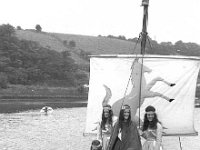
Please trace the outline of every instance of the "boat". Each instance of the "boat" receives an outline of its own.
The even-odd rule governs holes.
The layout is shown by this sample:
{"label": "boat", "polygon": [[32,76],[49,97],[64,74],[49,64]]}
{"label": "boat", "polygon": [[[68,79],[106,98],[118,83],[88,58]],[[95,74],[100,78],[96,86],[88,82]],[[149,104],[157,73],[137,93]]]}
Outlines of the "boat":
{"label": "boat", "polygon": [[53,108],[48,106],[44,106],[40,111],[40,113],[44,114],[48,115],[46,114],[51,114],[53,112]]}
{"label": "boat", "polygon": [[140,125],[145,112],[145,108],[149,105],[153,106],[157,109],[158,118],[162,123],[164,127],[164,136],[192,136],[198,134],[194,127],[194,108],[196,85],[200,64],[200,58],[198,57],[163,55],[149,55],[145,54],[146,43],[148,38],[147,33],[147,24],[149,0],[143,0],[142,5],[144,9],[143,22],[143,28],[138,41],[141,40],[141,50],[140,54],[120,55],[92,55],[90,58],[90,74],[88,98],[86,125],[84,135],[95,135],[97,131],[95,130],[97,125],[98,120],[101,120],[102,106],[102,102],[106,96],[108,98],[107,102],[111,105],[115,116],[118,117],[122,104],[129,104],[131,107],[131,116],[135,116],[131,119],[135,121]]}

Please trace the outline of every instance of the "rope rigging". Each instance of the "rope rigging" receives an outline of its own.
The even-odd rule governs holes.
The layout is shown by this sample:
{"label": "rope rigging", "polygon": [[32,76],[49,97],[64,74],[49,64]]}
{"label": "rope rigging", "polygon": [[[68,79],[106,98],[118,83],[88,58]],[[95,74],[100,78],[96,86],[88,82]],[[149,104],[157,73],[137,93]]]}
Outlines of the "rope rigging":
{"label": "rope rigging", "polygon": [[[146,43],[147,37],[148,39],[147,33],[148,35],[147,30],[148,13],[148,8],[149,0],[143,0],[142,2],[142,6],[144,6],[143,24],[142,32],[139,34],[139,38],[138,38],[133,51],[134,52],[139,41],[141,38],[141,52],[140,50],[141,58],[141,63],[140,76],[139,93],[139,100],[138,98],[139,104],[139,128],[140,126],[140,109],[141,101],[140,103],[141,99],[142,88],[141,84],[142,86],[142,81],[143,65],[143,58],[145,54]],[[125,98],[128,88],[128,86],[132,77],[132,70],[135,68],[133,67],[136,59],[137,61],[140,57],[139,58],[137,54],[136,55],[135,60],[134,60],[132,65],[131,68],[131,72],[129,78],[124,94],[124,98],[122,102],[121,107],[122,108]],[[148,38],[149,44],[150,42]],[[151,47],[151,44],[150,45]]]}
{"label": "rope rigging", "polygon": [[[144,6],[143,24],[143,28],[141,34],[140,32],[139,38],[138,38],[133,51],[135,51],[137,45],[140,39],[141,39],[141,50],[140,52],[141,56],[141,61],[140,78],[139,97],[138,102],[139,100],[139,129],[140,127],[140,111],[141,91],[142,85],[141,87],[142,81],[143,64],[143,59],[145,52],[146,43],[147,35],[147,26],[148,14],[148,10],[149,0],[142,0],[142,6]],[[128,88],[128,86],[132,77],[132,70],[134,69],[133,65],[134,65],[135,61],[136,60],[140,58],[140,56],[139,58],[137,54],[134,61],[132,62],[134,63],[131,66],[131,71],[127,85],[124,93],[124,97],[121,104],[121,108],[120,108],[121,110],[124,103],[125,98]],[[111,141],[112,143],[112,139],[111,137],[108,145],[108,150],[110,146]],[[114,132],[113,133],[115,132],[116,128],[114,128]],[[112,138],[112,135],[111,136]]]}

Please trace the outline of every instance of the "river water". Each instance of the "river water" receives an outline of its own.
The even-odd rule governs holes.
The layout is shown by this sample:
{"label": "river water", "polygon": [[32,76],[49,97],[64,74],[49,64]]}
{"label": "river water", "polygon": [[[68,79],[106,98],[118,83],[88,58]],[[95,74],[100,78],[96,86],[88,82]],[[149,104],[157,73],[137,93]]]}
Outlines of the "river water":
{"label": "river water", "polygon": [[[55,109],[51,115],[44,115],[40,114],[39,110],[31,110],[22,112],[14,113],[0,113],[0,150],[89,150],[91,142],[95,137],[89,136],[84,137],[83,134],[85,126],[86,116],[86,107],[81,107],[77,108],[61,108]],[[192,136],[188,137],[180,137],[181,144],[178,137],[163,137],[163,143],[165,150],[180,150],[180,146],[184,150],[200,150],[200,136]],[[195,129],[200,133],[200,109],[196,107],[195,112]]]}

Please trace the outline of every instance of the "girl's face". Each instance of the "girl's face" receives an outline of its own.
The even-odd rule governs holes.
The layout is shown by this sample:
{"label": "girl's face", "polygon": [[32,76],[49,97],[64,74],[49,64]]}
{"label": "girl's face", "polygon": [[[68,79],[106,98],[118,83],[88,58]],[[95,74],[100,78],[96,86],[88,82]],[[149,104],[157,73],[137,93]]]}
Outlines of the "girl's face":
{"label": "girl's face", "polygon": [[128,119],[130,115],[130,110],[129,109],[125,109],[123,114],[124,118],[124,120],[128,120]]}
{"label": "girl's face", "polygon": [[155,113],[151,111],[149,112],[147,112],[147,117],[148,121],[153,121],[154,117],[154,115]]}
{"label": "girl's face", "polygon": [[104,110],[104,117],[107,118],[109,117],[109,111],[108,110]]}

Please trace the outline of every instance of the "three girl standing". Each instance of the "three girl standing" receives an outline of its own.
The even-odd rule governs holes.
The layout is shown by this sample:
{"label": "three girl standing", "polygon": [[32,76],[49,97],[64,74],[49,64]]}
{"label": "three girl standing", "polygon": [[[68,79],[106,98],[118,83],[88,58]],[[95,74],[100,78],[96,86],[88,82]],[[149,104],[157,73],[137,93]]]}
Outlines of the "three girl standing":
{"label": "three girl standing", "polygon": [[103,142],[102,143],[103,150],[162,150],[162,126],[158,120],[155,108],[153,106],[149,106],[145,108],[144,122],[142,128],[141,136],[146,140],[142,147],[140,139],[140,135],[138,131],[136,123],[131,120],[131,110],[129,105],[123,105],[121,110],[120,113],[118,121],[114,124],[113,119],[113,115],[112,110],[110,105],[107,105],[103,107],[102,120],[99,126],[98,131],[98,139]]}

